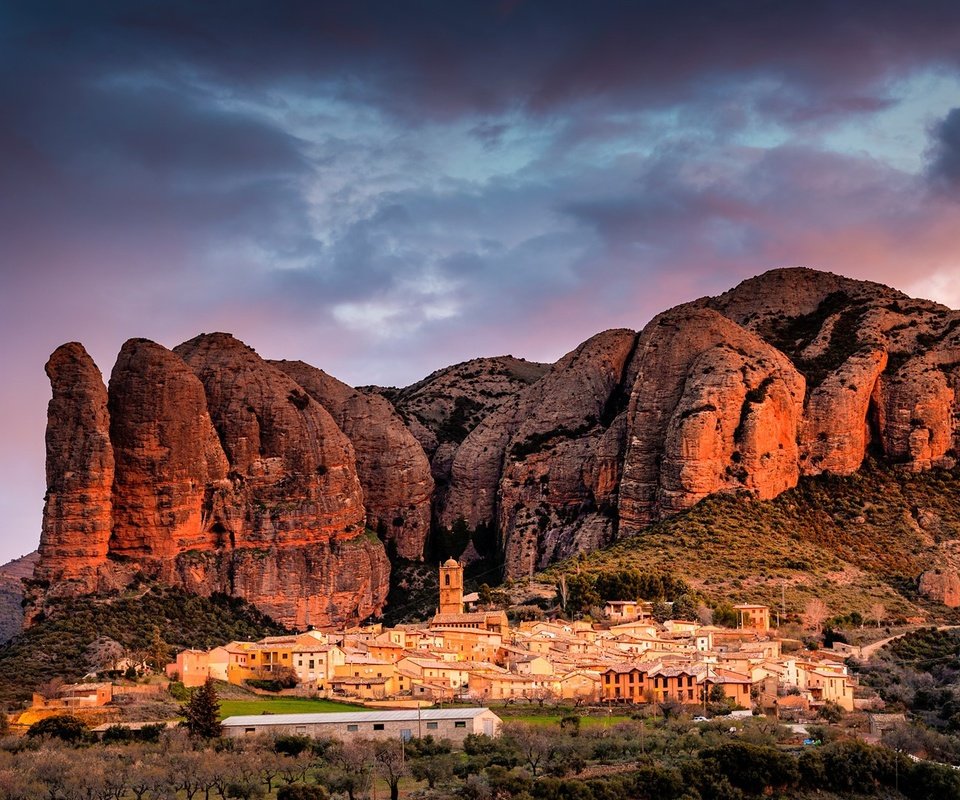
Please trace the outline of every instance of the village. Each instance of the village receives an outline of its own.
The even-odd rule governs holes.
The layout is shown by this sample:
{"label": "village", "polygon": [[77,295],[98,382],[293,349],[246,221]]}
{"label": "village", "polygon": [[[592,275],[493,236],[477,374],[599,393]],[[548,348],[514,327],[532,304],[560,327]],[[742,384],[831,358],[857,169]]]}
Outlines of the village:
{"label": "village", "polygon": [[572,702],[576,705],[614,705],[670,702],[693,708],[717,702],[784,718],[808,717],[828,703],[853,712],[856,681],[844,663],[849,653],[831,650],[807,651],[796,641],[777,638],[767,606],[738,604],[736,629],[670,619],[659,625],[649,617],[650,603],[615,601],[605,603],[606,620],[599,622],[536,621],[510,626],[504,611],[476,610],[477,596],[463,594],[463,566],[451,559],[440,566],[440,599],[438,611],[429,622],[387,628],[377,625],[333,632],[315,630],[253,642],[234,641],[209,650],[183,650],[167,668],[167,675],[189,687],[201,686],[208,678],[237,685],[273,689],[288,695],[320,697],[394,708],[461,702],[481,704]]}

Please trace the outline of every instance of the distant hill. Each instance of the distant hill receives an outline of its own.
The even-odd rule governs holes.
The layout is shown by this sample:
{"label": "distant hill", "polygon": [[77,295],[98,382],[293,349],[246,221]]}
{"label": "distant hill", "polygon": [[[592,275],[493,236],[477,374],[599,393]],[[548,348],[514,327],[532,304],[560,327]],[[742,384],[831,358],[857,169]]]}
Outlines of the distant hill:
{"label": "distant hill", "polygon": [[24,595],[23,579],[31,578],[35,566],[39,558],[39,554],[35,551],[0,566],[0,643],[8,641],[21,630],[24,617],[22,603]]}
{"label": "distant hill", "polygon": [[264,636],[283,633],[285,629],[242,600],[218,594],[207,598],[190,595],[178,590],[154,588],[114,599],[83,598],[49,602],[46,607],[47,617],[38,619],[31,627],[0,647],[0,703],[29,698],[34,688],[55,677],[75,681],[88,672],[91,644],[104,637],[119,643],[128,652],[144,651],[153,639],[155,627],[159,628],[161,638],[169,647],[170,656],[184,647],[210,647],[233,640],[256,640]]}

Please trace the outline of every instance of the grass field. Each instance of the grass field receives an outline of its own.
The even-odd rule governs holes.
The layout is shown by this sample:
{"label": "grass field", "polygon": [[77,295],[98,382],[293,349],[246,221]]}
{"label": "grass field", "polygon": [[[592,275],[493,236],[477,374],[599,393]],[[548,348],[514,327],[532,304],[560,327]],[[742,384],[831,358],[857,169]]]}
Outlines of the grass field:
{"label": "grass field", "polygon": [[321,699],[306,699],[287,697],[277,698],[264,697],[251,700],[242,700],[226,699],[220,701],[220,711],[221,719],[231,716],[244,715],[303,713],[345,712],[370,710],[359,706]]}

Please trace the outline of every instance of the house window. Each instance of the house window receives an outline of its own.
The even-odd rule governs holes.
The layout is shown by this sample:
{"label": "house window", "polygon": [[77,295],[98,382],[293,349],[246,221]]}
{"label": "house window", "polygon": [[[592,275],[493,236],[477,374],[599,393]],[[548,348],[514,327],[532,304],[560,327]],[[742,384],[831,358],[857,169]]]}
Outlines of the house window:
{"label": "house window", "polygon": [[438,728],[438,723],[436,722],[427,722],[426,727],[429,730],[437,730]]}
{"label": "house window", "polygon": [[289,656],[289,654],[287,653],[283,653],[282,656],[283,660],[287,660]]}
{"label": "house window", "polygon": [[384,729],[384,724],[382,723],[375,723],[373,726],[373,730],[376,731],[383,731]]}
{"label": "house window", "polygon": [[248,727],[244,729],[245,734],[255,734],[256,732],[256,728],[254,727]]}
{"label": "house window", "polygon": [[450,576],[451,575],[447,574],[445,576],[445,585],[448,586],[450,585]]}
{"label": "house window", "polygon": [[315,668],[315,663],[314,659],[310,659],[308,665],[309,669],[311,669],[311,670]]}
{"label": "house window", "polygon": [[350,732],[356,732],[359,730],[359,726],[356,724],[348,724],[347,727],[347,731]]}
{"label": "house window", "polygon": [[464,721],[455,721],[454,726],[456,728],[466,728],[466,722]]}

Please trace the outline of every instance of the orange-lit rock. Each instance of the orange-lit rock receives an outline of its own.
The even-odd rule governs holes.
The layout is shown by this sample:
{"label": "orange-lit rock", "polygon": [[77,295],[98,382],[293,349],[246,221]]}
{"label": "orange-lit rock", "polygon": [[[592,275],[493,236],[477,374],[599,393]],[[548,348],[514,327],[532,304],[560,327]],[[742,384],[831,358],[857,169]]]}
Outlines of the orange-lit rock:
{"label": "orange-lit rock", "polygon": [[114,488],[112,554],[121,557],[162,561],[188,550],[207,550],[229,545],[229,529],[238,526],[243,510],[232,508],[231,519],[215,519],[210,502],[214,486],[226,481],[230,469],[207,410],[203,385],[178,355],[147,339],[131,339],[121,349],[109,384],[109,411],[116,470]]}
{"label": "orange-lit rock", "polygon": [[767,499],[796,484],[798,473],[796,435],[803,408],[804,381],[789,359],[755,335],[712,310],[687,305],[660,315],[643,330],[637,350],[638,370],[627,418],[627,443],[620,492],[620,535],[631,535],[654,520],[688,507],[713,492],[746,490]]}
{"label": "orange-lit rock", "polygon": [[98,573],[107,556],[112,525],[112,488],[114,477],[114,457],[110,439],[106,389],[100,372],[81,344],[73,342],[59,347],[51,356],[45,367],[54,393],[49,403],[46,439],[46,461],[47,491],[39,550],[40,558],[34,574],[37,579],[53,583],[55,593],[93,592],[98,586]]}

